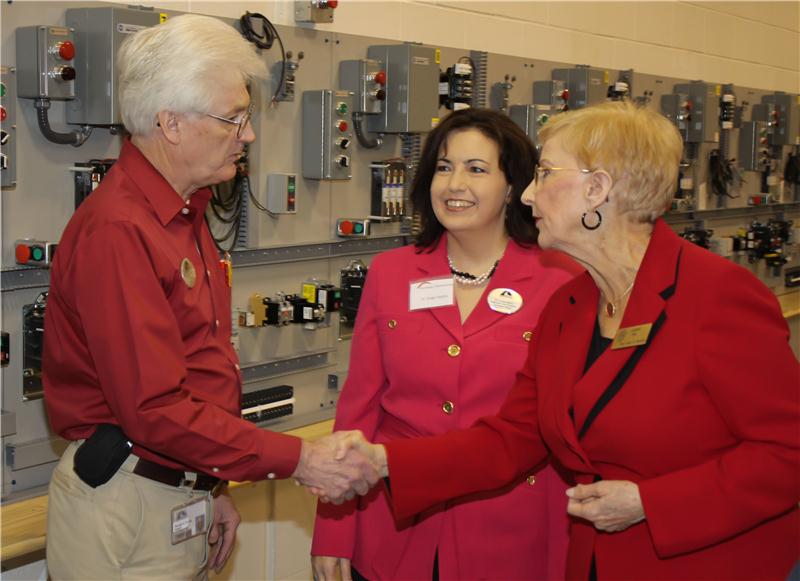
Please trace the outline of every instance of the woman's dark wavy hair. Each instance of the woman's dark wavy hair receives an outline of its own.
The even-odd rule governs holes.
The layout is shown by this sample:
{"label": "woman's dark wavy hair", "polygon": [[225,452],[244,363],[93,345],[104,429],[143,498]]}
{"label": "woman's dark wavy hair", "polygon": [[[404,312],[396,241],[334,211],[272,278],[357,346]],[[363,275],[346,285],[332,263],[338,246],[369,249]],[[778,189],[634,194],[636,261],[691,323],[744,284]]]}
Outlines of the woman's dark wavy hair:
{"label": "woman's dark wavy hair", "polygon": [[454,132],[475,128],[497,144],[500,151],[499,165],[511,187],[511,199],[507,207],[505,224],[508,235],[516,242],[525,245],[535,244],[538,235],[532,215],[531,209],[522,204],[521,195],[533,178],[539,154],[524,132],[506,115],[498,111],[480,108],[469,108],[451,113],[429,134],[426,140],[410,194],[410,199],[415,211],[419,213],[421,229],[416,237],[415,244],[419,251],[426,249],[432,252],[445,229],[435,216],[432,205],[430,191],[440,151],[446,144],[448,136]]}

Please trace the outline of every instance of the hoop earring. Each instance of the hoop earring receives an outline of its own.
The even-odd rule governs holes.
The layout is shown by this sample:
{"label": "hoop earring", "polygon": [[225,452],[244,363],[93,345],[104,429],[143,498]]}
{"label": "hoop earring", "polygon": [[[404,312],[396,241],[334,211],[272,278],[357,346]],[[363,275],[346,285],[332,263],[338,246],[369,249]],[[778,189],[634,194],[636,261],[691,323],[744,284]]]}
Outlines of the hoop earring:
{"label": "hoop earring", "polygon": [[581,219],[581,223],[584,228],[591,231],[596,230],[601,225],[602,221],[602,215],[596,209],[593,214],[596,214],[598,219],[596,224],[591,226],[587,225],[586,220],[587,213],[583,213]]}

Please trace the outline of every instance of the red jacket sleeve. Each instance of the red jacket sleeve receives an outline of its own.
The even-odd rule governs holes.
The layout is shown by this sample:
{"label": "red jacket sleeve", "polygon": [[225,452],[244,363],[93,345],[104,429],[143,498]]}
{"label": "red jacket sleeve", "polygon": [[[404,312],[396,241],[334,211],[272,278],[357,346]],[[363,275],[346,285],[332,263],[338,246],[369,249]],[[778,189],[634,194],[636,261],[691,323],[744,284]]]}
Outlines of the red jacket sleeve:
{"label": "red jacket sleeve", "polygon": [[694,339],[698,373],[708,394],[738,440],[738,444],[701,464],[644,481],[639,484],[644,509],[656,551],[664,558],[705,547],[732,537],[792,508],[800,498],[800,367],[788,343],[788,328],[773,294],[744,269],[729,270],[701,299],[699,332]]}

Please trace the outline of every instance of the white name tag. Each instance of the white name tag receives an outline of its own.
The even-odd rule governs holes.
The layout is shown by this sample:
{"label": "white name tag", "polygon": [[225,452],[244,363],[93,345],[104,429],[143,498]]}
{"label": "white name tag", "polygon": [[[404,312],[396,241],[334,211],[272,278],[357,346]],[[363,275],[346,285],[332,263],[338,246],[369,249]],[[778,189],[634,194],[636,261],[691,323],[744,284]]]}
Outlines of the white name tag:
{"label": "white name tag", "polygon": [[204,496],[193,500],[187,503],[174,508],[171,512],[171,541],[173,545],[183,542],[198,535],[205,534],[209,525],[208,518],[208,507],[209,503],[208,498]]}
{"label": "white name tag", "polygon": [[454,279],[450,276],[445,277],[414,281],[410,283],[409,306],[410,311],[448,306],[454,305]]}

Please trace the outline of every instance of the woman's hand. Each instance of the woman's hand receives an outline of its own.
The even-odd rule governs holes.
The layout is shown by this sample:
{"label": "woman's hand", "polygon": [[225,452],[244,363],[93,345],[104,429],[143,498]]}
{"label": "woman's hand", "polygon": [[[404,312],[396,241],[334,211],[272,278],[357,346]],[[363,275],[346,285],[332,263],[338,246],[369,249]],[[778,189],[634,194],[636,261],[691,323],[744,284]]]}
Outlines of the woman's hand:
{"label": "woman's hand", "polygon": [[341,581],[352,581],[350,563],[350,559],[327,556],[317,556],[313,555],[311,558],[315,581],[337,581],[338,579],[336,570],[338,566],[341,570]]}
{"label": "woman's hand", "polygon": [[619,532],[645,519],[644,511],[639,492],[638,484],[628,481],[611,481],[601,481],[587,485],[578,485],[565,491],[569,499],[567,510],[569,514],[592,522],[597,529],[606,532]]}

